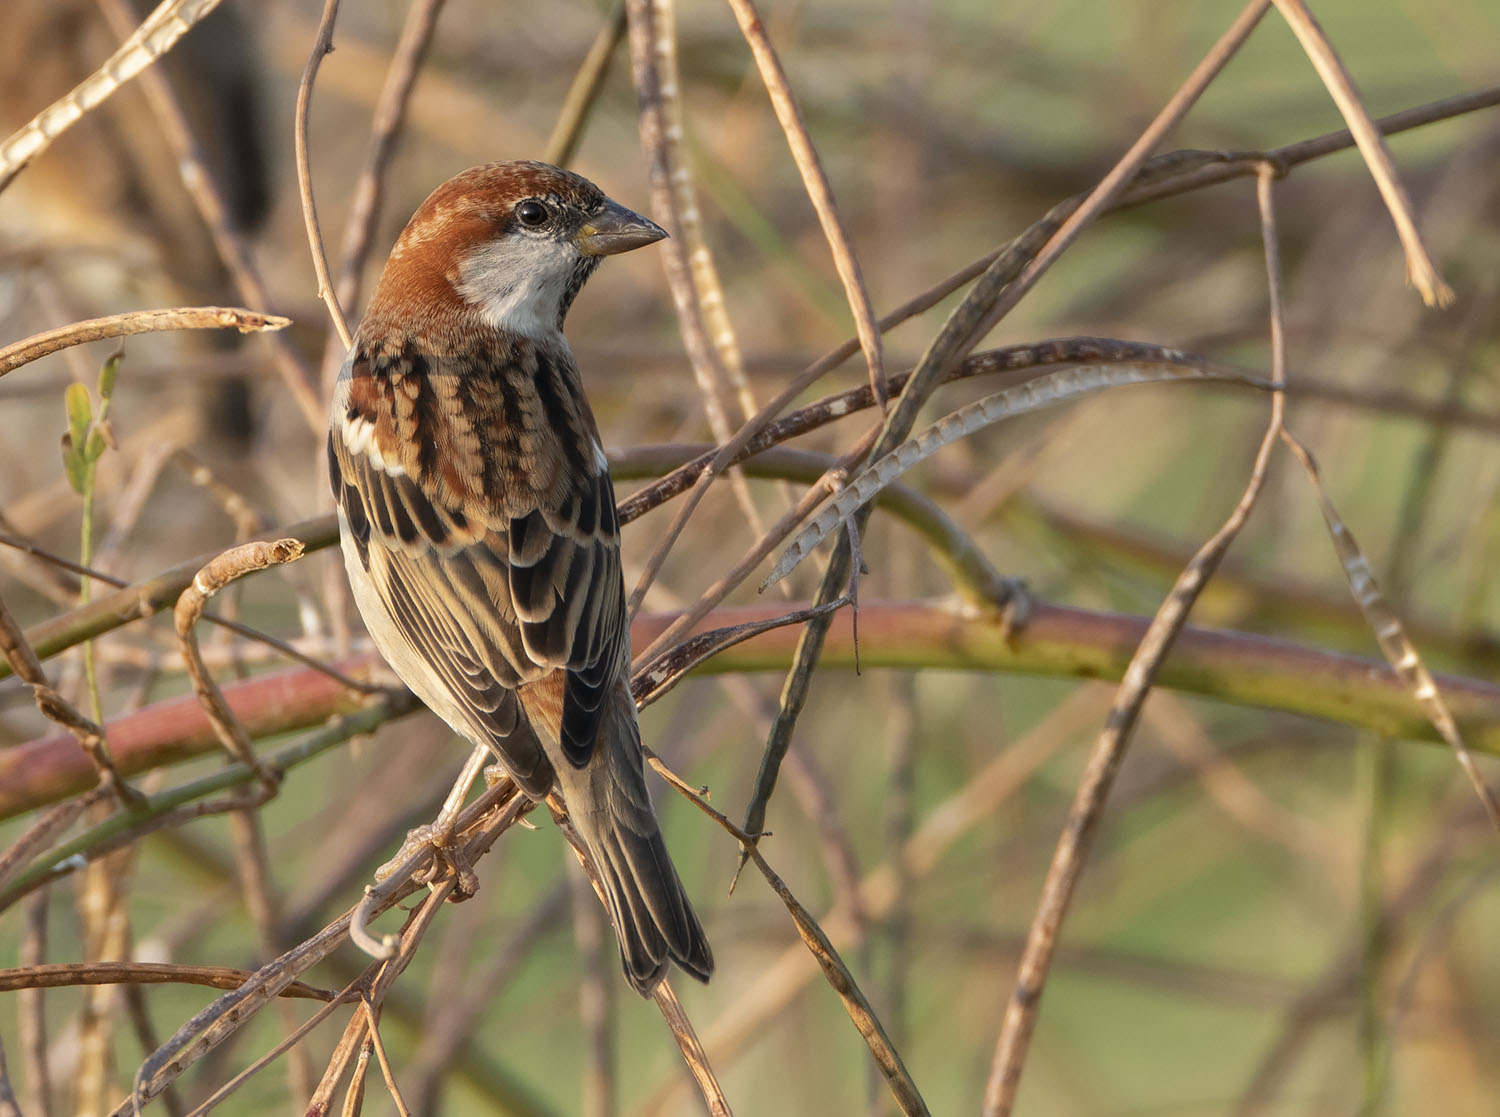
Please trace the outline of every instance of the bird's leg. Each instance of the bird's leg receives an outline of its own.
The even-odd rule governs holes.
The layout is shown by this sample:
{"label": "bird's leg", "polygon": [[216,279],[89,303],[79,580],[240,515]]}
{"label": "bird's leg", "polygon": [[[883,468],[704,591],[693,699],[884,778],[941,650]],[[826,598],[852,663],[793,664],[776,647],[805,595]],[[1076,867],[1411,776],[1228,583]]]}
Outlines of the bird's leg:
{"label": "bird's leg", "polygon": [[429,845],[434,847],[436,862],[428,879],[435,879],[442,862],[450,864],[459,877],[454,898],[467,898],[477,890],[477,880],[472,869],[465,861],[453,840],[457,819],[463,808],[470,788],[490,757],[488,746],[475,746],[449,793],[438,815],[432,823],[422,825],[409,832],[403,844],[394,857],[375,871],[376,881],[385,879],[419,848]]}

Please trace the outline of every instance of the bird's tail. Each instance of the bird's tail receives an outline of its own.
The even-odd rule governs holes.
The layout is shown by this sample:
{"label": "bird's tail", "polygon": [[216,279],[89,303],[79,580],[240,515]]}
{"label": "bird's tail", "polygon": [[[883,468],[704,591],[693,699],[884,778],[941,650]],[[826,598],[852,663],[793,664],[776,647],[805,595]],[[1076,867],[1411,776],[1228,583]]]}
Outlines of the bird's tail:
{"label": "bird's tail", "polygon": [[642,996],[650,996],[672,960],[698,980],[707,982],[715,966],[705,933],[688,899],[663,841],[645,778],[644,759],[634,705],[622,684],[612,698],[598,742],[599,753],[583,769],[560,764],[557,777],[572,823],[587,846],[600,879],[619,944],[623,967],[628,980]]}

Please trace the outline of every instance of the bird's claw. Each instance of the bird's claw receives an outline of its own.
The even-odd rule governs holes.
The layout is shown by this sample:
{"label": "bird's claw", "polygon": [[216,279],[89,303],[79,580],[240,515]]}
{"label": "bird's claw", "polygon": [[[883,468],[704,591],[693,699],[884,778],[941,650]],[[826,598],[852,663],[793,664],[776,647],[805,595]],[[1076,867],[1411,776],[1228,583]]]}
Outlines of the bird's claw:
{"label": "bird's claw", "polygon": [[419,883],[431,885],[452,873],[456,879],[454,895],[450,898],[455,902],[470,898],[478,891],[478,878],[458,844],[453,841],[453,827],[440,827],[433,824],[425,824],[410,830],[395,856],[375,870],[375,878],[378,882],[386,880],[414,854],[425,847],[432,847],[432,861],[417,873],[414,879]]}

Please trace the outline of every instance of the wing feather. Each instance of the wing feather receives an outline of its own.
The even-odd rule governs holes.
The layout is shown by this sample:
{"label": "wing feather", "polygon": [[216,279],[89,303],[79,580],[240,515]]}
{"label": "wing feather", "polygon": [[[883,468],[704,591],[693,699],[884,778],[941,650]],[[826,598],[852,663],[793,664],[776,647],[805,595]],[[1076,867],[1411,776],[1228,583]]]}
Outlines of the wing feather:
{"label": "wing feather", "polygon": [[[493,747],[530,792],[544,791],[551,780],[542,742],[554,739],[566,761],[581,768],[592,756],[610,691],[628,659],[613,487],[591,444],[578,453],[565,444],[580,431],[596,439],[580,392],[566,405],[585,410],[569,429],[556,430],[557,400],[527,399],[559,377],[505,375],[502,364],[413,357],[410,353],[391,358],[360,354],[345,374],[328,444],[334,492],[363,564],[391,621],[412,654],[430,666],[463,724],[454,727]],[[541,696],[535,685],[562,670],[560,717],[554,695],[529,712],[528,695]],[[548,419],[519,437],[529,416]],[[532,462],[513,453],[518,446],[530,447]],[[538,363],[563,359],[530,355]]]}

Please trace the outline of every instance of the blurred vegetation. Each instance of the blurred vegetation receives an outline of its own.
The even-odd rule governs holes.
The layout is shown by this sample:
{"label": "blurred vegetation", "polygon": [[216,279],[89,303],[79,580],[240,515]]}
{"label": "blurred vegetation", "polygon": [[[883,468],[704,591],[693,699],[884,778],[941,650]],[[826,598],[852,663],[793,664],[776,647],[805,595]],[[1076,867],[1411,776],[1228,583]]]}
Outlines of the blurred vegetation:
{"label": "blurred vegetation", "polygon": [[[1047,989],[1018,1107],[1023,1114],[1488,1114],[1500,1089],[1497,845],[1472,792],[1443,748],[1164,690],[1152,695],[1110,802]],[[976,1110],[1043,873],[1114,684],[998,673],[827,669],[817,675],[770,813],[762,852],[838,943],[934,1114]],[[1381,199],[1353,150],[1303,165],[1276,186],[1289,321],[1289,423],[1318,455],[1330,494],[1434,668],[1493,681],[1499,625],[1500,116],[1492,108],[1392,138],[1428,246],[1459,298],[1440,313],[1420,305]],[[879,315],[1006,240],[1108,171],[1234,16],[1235,4],[876,0],[765,5],[764,14],[834,188]],[[1263,395],[1183,383],[1118,389],[981,431],[907,476],[1043,603],[1147,615],[1239,496],[1266,419]],[[669,1032],[618,980],[605,932],[612,1109],[580,1098],[600,1082],[580,1013],[579,926],[599,917],[564,884],[572,855],[546,823],[509,834],[482,863],[477,897],[445,909],[386,1004],[381,1033],[398,1082],[418,1110],[448,1113],[698,1113]],[[345,911],[406,829],[432,817],[465,749],[421,714],[316,756],[258,811],[278,915],[268,944],[239,900],[235,825],[219,817],[161,830],[0,914],[4,966],[115,957],[253,968]],[[108,412],[117,448],[97,460],[93,562],[126,583],[326,509],[321,444],[285,391],[263,340],[167,334],[128,340]],[[8,341],[72,321],[144,307],[241,302],[190,202],[145,187],[176,179],[149,105],[131,88],[0,192],[0,338]],[[733,16],[724,4],[690,0],[677,10],[686,148],[753,394],[760,402],[854,329],[828,250]],[[738,848],[662,784],[657,789],[669,841],[721,967],[711,986],[680,991],[737,1114],[895,1112],[860,1037],[808,959],[781,904],[752,872],[727,896]],[[1251,178],[1112,214],[1090,229],[981,347],[1076,335],[1155,341],[1265,377],[1269,368],[1266,281]],[[432,186],[473,162],[541,155],[575,72],[609,13],[588,0],[508,5],[450,0],[443,9],[386,182],[364,293],[405,219]],[[320,13],[309,0],[230,1],[234,63],[173,73],[179,84],[234,73],[230,123],[214,126],[217,168],[253,200],[236,215],[293,345],[316,370],[327,344],[291,166],[291,107]],[[568,325],[607,444],[613,448],[710,439],[658,257],[643,251],[609,263],[580,299]],[[1191,620],[1374,658],[1379,648],[1355,609],[1305,476],[1278,454],[1266,492]],[[45,993],[51,1110],[35,1101],[35,992],[0,996],[0,1038],[24,1112],[109,1111],[146,1053],[214,996],[203,987],[154,985]],[[1472,0],[1317,0],[1316,11],[1376,116],[1496,84],[1500,5]],[[94,385],[111,346],[103,341],[48,357],[0,379],[0,531],[77,560],[82,512],[58,451],[68,384]],[[1273,10],[1165,147],[1269,150],[1344,126],[1293,35]],[[781,685],[773,673],[692,677],[642,716],[647,742],[732,819],[743,816]],[[346,5],[312,102],[312,175],[333,264],[404,3]],[[4,52],[50,62],[0,68],[0,135],[17,128],[99,63],[117,41],[92,4],[12,0],[20,14]],[[217,607],[323,660],[347,652],[336,557],[326,550],[229,592]],[[755,541],[729,485],[712,488],[644,603],[653,612],[690,604]],[[107,719],[189,692],[169,623],[158,618],[94,641]],[[572,165],[629,205],[649,205],[627,51],[621,44]],[[953,588],[915,534],[877,513],[864,541],[864,599],[945,599]],[[63,613],[79,600],[76,577],[0,548],[0,598],[23,627]],[[185,1111],[281,1040],[287,1018],[271,1011],[191,1070],[178,1085]],[[221,684],[288,666],[274,653],[205,627],[200,636]],[[299,1111],[305,1094],[281,1061],[229,1098],[224,1112]],[[889,866],[912,835],[939,835],[932,864],[897,872],[893,902],[855,904],[851,883]],[[958,300],[955,294],[885,337],[889,369],[910,368]],[[0,747],[50,735],[24,687],[0,681]],[[632,585],[678,506],[669,502],[626,530],[626,581]],[[450,1051],[433,1047],[445,1011],[480,989],[484,1010]],[[338,989],[368,961],[347,944],[303,979]],[[83,710],[87,706],[78,651],[46,661],[49,680]],[[220,771],[210,754],[139,778],[153,792]],[[807,435],[798,446],[844,454],[865,429],[858,418]],[[346,1009],[298,1049],[315,1080],[336,1041]],[[749,490],[769,523],[801,492],[756,479]],[[979,380],[942,388],[930,419],[994,389]],[[802,400],[864,382],[857,356]],[[789,601],[812,597],[821,559],[791,576]],[[960,833],[938,830],[955,797],[975,810]],[[90,909],[114,894],[108,943]],[[758,1017],[753,1007],[784,986],[786,1002]],[[368,1104],[391,1111],[372,1067]],[[1010,755],[1014,780],[980,778]],[[37,815],[0,826],[7,846]]]}

